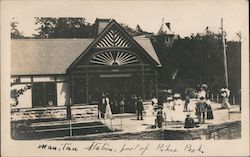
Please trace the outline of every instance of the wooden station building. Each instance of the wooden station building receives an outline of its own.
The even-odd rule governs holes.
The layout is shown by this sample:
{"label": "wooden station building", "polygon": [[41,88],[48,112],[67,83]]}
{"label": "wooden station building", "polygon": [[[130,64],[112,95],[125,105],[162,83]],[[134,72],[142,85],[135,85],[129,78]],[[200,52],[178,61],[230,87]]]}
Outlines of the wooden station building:
{"label": "wooden station building", "polygon": [[130,95],[135,94],[142,97],[144,100],[152,98],[152,96],[157,96],[157,77],[158,79],[157,69],[161,64],[149,38],[142,36],[134,37],[128,34],[123,27],[114,20],[97,19],[96,22],[98,26],[98,36],[94,39],[13,39],[11,42],[11,89],[21,93],[18,98],[19,104],[15,107],[22,108],[34,108],[54,106],[81,105],[97,104],[100,98],[100,93],[105,92],[111,95],[117,92],[124,93]]}

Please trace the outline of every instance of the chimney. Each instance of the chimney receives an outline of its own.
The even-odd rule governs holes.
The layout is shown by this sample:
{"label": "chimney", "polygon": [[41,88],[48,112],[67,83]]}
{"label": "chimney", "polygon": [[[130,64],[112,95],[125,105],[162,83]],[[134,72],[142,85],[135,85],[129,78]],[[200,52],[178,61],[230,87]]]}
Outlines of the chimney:
{"label": "chimney", "polygon": [[98,36],[101,32],[102,32],[109,23],[110,21],[110,19],[99,19],[97,17],[95,22],[97,30],[96,31]]}

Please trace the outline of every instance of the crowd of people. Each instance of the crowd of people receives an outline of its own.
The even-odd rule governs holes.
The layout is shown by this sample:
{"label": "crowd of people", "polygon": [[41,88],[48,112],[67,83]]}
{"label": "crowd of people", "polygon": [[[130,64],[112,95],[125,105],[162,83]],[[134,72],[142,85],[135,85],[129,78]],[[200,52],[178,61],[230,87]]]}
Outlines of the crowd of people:
{"label": "crowd of people", "polygon": [[[154,98],[152,99],[152,103],[147,110],[148,113],[147,116],[155,117],[152,121],[148,122],[153,126],[161,128],[164,121],[174,122],[185,121],[184,128],[193,128],[197,125],[204,123],[206,119],[214,119],[213,111],[209,97],[207,93],[207,85],[203,84],[198,89],[195,93],[196,97],[196,102],[194,107],[189,105],[190,101],[194,91],[185,91],[185,98],[183,102],[181,99],[181,95],[177,93],[172,94],[171,89],[165,101],[162,97],[158,99]],[[112,112],[108,95],[103,93],[99,106],[99,117],[104,118],[112,116]],[[133,106],[137,115],[137,120],[143,120],[144,113],[143,101],[141,97],[137,97],[136,95],[132,95],[131,102],[131,106]],[[222,108],[231,108],[228,100],[230,93],[230,91],[226,88],[221,89],[222,103]],[[124,101],[122,98],[119,103],[120,103],[120,112],[124,114]],[[196,115],[192,117],[190,113],[194,111]],[[198,119],[198,122],[197,122],[193,119]],[[166,101],[166,103],[162,102]]]}
{"label": "crowd of people", "polygon": [[[136,112],[137,114],[137,119],[143,120],[143,101],[141,97],[138,97],[137,99],[136,95],[132,95],[130,100],[128,104],[128,102],[124,95],[120,95],[118,99],[118,97],[111,99],[114,101],[110,101],[110,97],[108,93],[104,93],[104,91],[101,96],[101,98],[98,105],[98,118],[107,118],[112,117],[112,114],[122,113],[129,112]],[[131,108],[129,109],[126,108]]]}
{"label": "crowd of people", "polygon": [[[192,128],[196,126],[194,118],[198,118],[198,124],[204,123],[206,118],[207,119],[214,119],[213,110],[206,89],[207,91],[207,85],[203,84],[198,89],[195,93],[197,102],[196,101],[195,105],[193,109],[192,106],[189,106],[191,97],[194,93],[191,93],[195,91],[186,91],[185,94],[185,98],[184,102],[181,100],[180,96],[181,95],[176,93],[171,95],[171,93],[167,98],[166,103],[160,103],[160,99],[158,103],[155,97],[152,100],[152,105],[155,110],[152,115],[156,115],[155,124],[159,126],[157,127],[162,127],[162,124],[165,120],[166,122],[168,121],[172,122],[177,121],[183,121],[185,122],[184,127],[187,128]],[[195,116],[191,118],[191,114],[190,114],[194,109],[195,111]],[[224,103],[228,103],[227,98],[226,102],[222,102],[222,104]],[[229,106],[229,104],[227,104],[223,106]],[[223,98],[223,93],[222,96]]]}

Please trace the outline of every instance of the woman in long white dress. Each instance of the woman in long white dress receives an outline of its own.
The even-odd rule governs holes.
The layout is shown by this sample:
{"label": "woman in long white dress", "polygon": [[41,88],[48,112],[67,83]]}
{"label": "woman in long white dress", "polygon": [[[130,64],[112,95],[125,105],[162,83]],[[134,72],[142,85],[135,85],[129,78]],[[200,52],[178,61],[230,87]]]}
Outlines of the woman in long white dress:
{"label": "woman in long white dress", "polygon": [[105,114],[105,118],[111,117],[112,115],[112,111],[111,110],[109,98],[106,96],[105,100],[106,106]]}
{"label": "woman in long white dress", "polygon": [[175,93],[174,96],[174,101],[175,115],[176,121],[184,121],[185,119],[186,118],[184,112],[183,114],[184,103],[181,99],[181,95],[179,93]]}
{"label": "woman in long white dress", "polygon": [[174,100],[174,104],[175,114],[176,121],[184,121],[185,120],[185,116],[183,112],[183,105],[180,99],[176,99],[178,100]]}
{"label": "woman in long white dress", "polygon": [[167,102],[164,106],[164,107],[163,111],[166,117],[166,120],[169,121],[175,121],[175,111],[174,104],[172,100],[172,97],[168,97],[167,100]]}
{"label": "woman in long white dress", "polygon": [[146,113],[145,122],[147,124],[151,126],[152,128],[155,124],[155,109],[158,105],[158,100],[155,98],[154,97],[151,101],[151,104],[147,105]]}

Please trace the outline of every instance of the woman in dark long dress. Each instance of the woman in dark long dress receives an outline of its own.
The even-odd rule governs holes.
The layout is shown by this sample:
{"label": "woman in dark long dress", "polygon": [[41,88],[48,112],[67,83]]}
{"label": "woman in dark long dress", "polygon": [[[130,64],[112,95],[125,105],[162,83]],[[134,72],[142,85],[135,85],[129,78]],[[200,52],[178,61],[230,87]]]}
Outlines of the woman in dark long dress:
{"label": "woman in dark long dress", "polygon": [[207,107],[206,105],[207,111],[207,119],[213,119],[214,118],[213,115],[212,106],[211,108],[210,102],[208,99],[206,102]]}
{"label": "woman in dark long dress", "polygon": [[106,99],[105,95],[103,92],[98,106],[98,110],[99,114],[98,112],[98,118],[104,118],[105,117],[106,103],[105,99]]}

